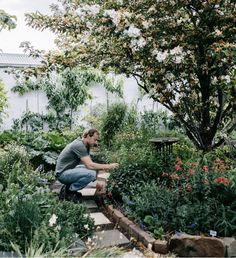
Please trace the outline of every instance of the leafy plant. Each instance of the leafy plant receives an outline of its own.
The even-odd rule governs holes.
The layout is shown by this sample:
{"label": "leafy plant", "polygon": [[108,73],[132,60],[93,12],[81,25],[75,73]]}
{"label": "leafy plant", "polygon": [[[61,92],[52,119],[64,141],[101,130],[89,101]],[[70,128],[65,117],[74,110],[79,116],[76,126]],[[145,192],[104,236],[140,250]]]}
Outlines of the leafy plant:
{"label": "leafy plant", "polygon": [[101,134],[103,142],[108,146],[109,146],[112,144],[112,140],[116,133],[121,129],[123,121],[124,121],[126,110],[127,108],[125,104],[121,103],[117,103],[110,106],[106,115],[103,119],[102,125],[101,128]]}

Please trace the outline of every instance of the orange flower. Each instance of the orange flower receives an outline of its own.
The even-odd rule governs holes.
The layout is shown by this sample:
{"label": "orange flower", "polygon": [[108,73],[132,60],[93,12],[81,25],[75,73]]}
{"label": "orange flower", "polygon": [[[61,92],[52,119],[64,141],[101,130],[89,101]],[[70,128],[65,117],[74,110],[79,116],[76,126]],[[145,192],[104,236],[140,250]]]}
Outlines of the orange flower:
{"label": "orange flower", "polygon": [[229,180],[227,178],[223,177],[219,177],[215,179],[214,182],[215,184],[220,185],[218,184],[223,184],[224,186],[228,186],[229,184]]}
{"label": "orange flower", "polygon": [[107,194],[108,197],[111,198],[112,198],[112,192],[110,190]]}
{"label": "orange flower", "polygon": [[191,191],[192,190],[192,186],[188,184],[186,187],[187,192],[188,191]]}
{"label": "orange flower", "polygon": [[171,176],[171,177],[174,181],[175,179],[178,180],[180,179],[179,175],[177,173],[173,173]]}
{"label": "orange flower", "polygon": [[164,172],[163,171],[161,176],[164,177],[168,177],[169,176],[168,173]]}
{"label": "orange flower", "polygon": [[183,164],[181,159],[178,157],[176,158],[176,162],[177,160],[176,165],[181,166]]}
{"label": "orange flower", "polygon": [[195,173],[195,171],[191,169],[188,170],[188,175],[194,175]]}
{"label": "orange flower", "polygon": [[181,166],[177,164],[175,167],[176,172],[177,171],[181,171],[182,170]]}

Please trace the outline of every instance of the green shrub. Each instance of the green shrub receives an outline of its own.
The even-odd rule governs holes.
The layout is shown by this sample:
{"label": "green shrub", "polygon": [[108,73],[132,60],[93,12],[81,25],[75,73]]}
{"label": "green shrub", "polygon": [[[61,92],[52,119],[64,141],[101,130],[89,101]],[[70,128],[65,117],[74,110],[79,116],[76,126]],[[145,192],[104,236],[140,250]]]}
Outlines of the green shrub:
{"label": "green shrub", "polygon": [[15,144],[11,145],[7,145],[4,150],[1,151],[0,156],[0,179],[4,189],[10,184],[12,183],[16,183],[23,187],[25,184],[36,183],[37,179],[36,175],[33,171],[29,161],[29,157],[24,148],[20,147]]}
{"label": "green shrub", "polygon": [[30,247],[31,243],[37,243],[38,247],[43,245],[43,251],[48,252],[52,250],[58,250],[61,248],[69,247],[75,239],[75,237],[84,238],[91,235],[94,230],[94,221],[87,214],[87,210],[85,206],[69,202],[58,202],[52,193],[45,192],[40,194],[35,194],[31,195],[26,193],[18,192],[14,197],[10,196],[10,198],[4,193],[0,193],[1,201],[5,201],[5,209],[0,212],[0,247],[2,250],[9,251],[12,249],[11,242],[18,246],[19,250],[23,251]]}
{"label": "green shrub", "polygon": [[122,126],[123,120],[124,122],[125,115],[127,108],[125,104],[121,103],[117,103],[110,106],[106,115],[103,119],[101,127],[101,136],[102,140],[106,146],[110,146],[113,138],[115,134],[119,131]]}
{"label": "green shrub", "polygon": [[125,209],[128,214],[132,216],[134,220],[140,224],[144,223],[145,216],[150,216],[154,219],[150,229],[148,230],[155,229],[164,228],[164,231],[173,230],[171,223],[172,220],[175,215],[176,208],[179,198],[178,191],[170,191],[168,188],[160,183],[153,181],[144,184],[140,187],[136,188],[136,192],[131,199],[127,203],[125,200]]}

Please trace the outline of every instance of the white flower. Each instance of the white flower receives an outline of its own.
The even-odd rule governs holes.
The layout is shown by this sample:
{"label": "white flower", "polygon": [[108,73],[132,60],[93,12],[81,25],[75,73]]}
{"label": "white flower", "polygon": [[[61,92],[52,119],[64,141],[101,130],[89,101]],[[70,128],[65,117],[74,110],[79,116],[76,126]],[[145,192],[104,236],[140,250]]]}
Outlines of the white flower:
{"label": "white flower", "polygon": [[129,12],[125,11],[126,12],[123,12],[124,17],[129,18],[133,15]]}
{"label": "white flower", "polygon": [[155,57],[158,62],[162,62],[168,57],[168,53],[166,49],[164,52],[162,52],[158,50],[156,49],[152,51],[152,55],[155,56]]}
{"label": "white flower", "polygon": [[150,27],[150,23],[147,21],[143,21],[142,24],[145,29],[148,29]]}
{"label": "white flower", "polygon": [[176,56],[174,60],[174,61],[176,64],[180,64],[182,62],[183,58],[183,56]]}
{"label": "white flower", "polygon": [[183,48],[179,46],[176,47],[170,50],[170,54],[173,55],[175,55],[182,54]]}
{"label": "white flower", "polygon": [[137,51],[138,50],[146,45],[146,40],[142,37],[138,38],[140,39],[136,39],[136,38],[131,40],[131,42],[130,47],[131,47],[133,51]]}
{"label": "white flower", "polygon": [[89,229],[89,225],[87,224],[83,226],[85,227],[84,228],[87,230]]}
{"label": "white flower", "polygon": [[100,11],[100,6],[95,4],[96,5],[91,5],[88,9],[91,13],[93,15],[97,15]]}
{"label": "white flower", "polygon": [[121,18],[121,17],[120,13],[113,9],[107,9],[109,10],[105,10],[104,15],[105,16],[107,16],[111,18],[113,23],[117,26],[119,25]]}
{"label": "white flower", "polygon": [[95,4],[96,5],[86,5],[88,4],[84,5],[77,9],[76,11],[78,15],[83,15],[83,16],[87,14],[85,13],[92,15],[97,15],[100,11],[100,6]]}
{"label": "white flower", "polygon": [[42,187],[36,187],[36,192],[39,194],[45,193],[45,189]]}
{"label": "white flower", "polygon": [[141,34],[140,29],[136,28],[132,23],[129,28],[129,29],[124,31],[124,34],[126,34],[130,37],[136,38],[140,36]]}
{"label": "white flower", "polygon": [[51,218],[49,220],[49,226],[52,227],[55,223],[56,225],[56,221],[58,217],[54,214],[53,214]]}
{"label": "white flower", "polygon": [[216,36],[221,36],[222,34],[222,32],[218,29],[216,29],[214,33],[215,33]]}
{"label": "white flower", "polygon": [[216,85],[218,82],[218,80],[216,76],[214,76],[211,82],[213,84],[211,85]]}
{"label": "white flower", "polygon": [[226,83],[230,83],[231,81],[231,79],[229,75],[226,75],[224,78],[226,82]]}

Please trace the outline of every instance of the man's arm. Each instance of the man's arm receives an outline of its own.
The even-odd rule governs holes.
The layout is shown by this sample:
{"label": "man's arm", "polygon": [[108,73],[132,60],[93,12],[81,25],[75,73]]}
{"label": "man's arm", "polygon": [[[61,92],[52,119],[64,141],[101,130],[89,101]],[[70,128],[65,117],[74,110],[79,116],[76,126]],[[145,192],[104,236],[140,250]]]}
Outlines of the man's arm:
{"label": "man's arm", "polygon": [[85,157],[81,157],[81,160],[86,167],[87,168],[93,170],[111,170],[119,167],[119,164],[118,163],[102,164],[96,163],[91,160],[90,156],[83,156]]}

